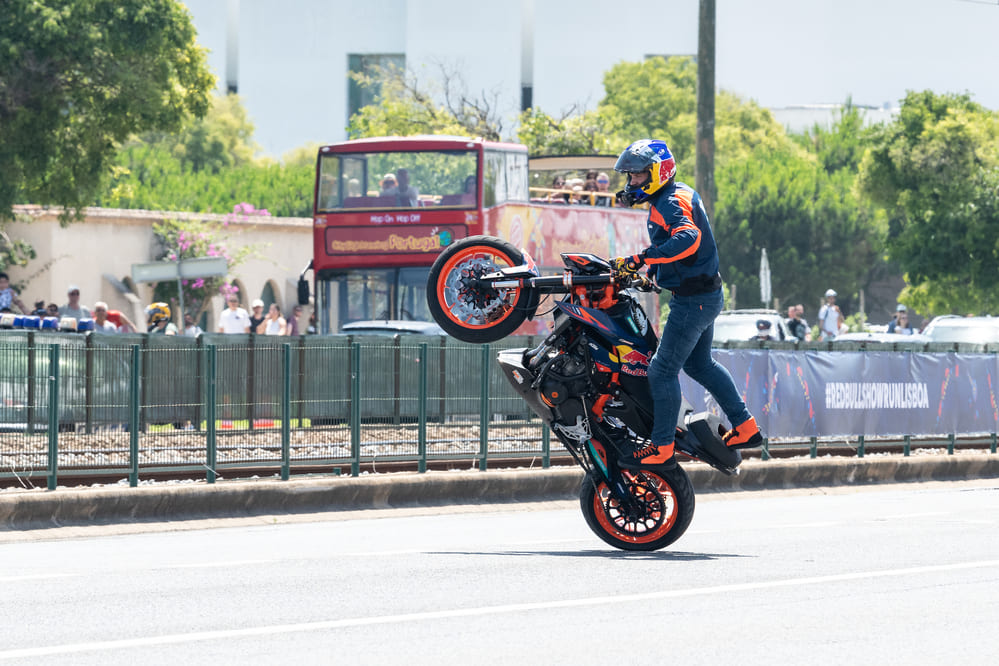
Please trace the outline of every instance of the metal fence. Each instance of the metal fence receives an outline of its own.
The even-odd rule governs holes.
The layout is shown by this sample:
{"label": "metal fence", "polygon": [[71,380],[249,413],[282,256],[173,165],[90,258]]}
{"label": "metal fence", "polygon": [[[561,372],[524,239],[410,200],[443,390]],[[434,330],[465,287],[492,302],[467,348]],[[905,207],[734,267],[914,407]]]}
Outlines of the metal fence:
{"label": "metal fence", "polygon": [[7,331],[0,338],[0,477],[26,479],[44,473],[50,488],[66,476],[123,474],[135,486],[141,474],[188,472],[211,481],[232,468],[278,469],[283,479],[297,469],[327,468],[358,475],[363,465],[416,460],[420,472],[436,460],[467,460],[469,465],[485,470],[491,458],[524,458],[547,467],[551,436],[504,379],[494,359],[499,349],[536,344],[533,338],[512,338],[493,345],[470,345],[444,337],[306,336],[294,338],[208,334],[193,338],[143,335],[68,334]]}
{"label": "metal fence", "polygon": [[[281,478],[312,472],[361,474],[407,463],[421,471],[438,462],[484,469],[500,459],[547,467],[551,459],[551,433],[509,386],[494,358],[499,349],[534,346],[541,338],[510,338],[491,345],[466,344],[447,337],[307,336],[292,338],[207,334],[194,338],[147,335],[78,334],[11,330],[0,333],[0,479],[33,485],[43,475],[49,488],[70,477],[119,476],[135,486],[143,475],[172,474],[215,481],[220,475],[278,474]],[[859,436],[852,445],[842,436],[821,445],[824,452],[847,444],[859,455],[888,446],[920,445],[906,431],[893,440]],[[761,457],[795,446],[816,455],[820,440],[812,435],[796,443],[776,440],[766,442]],[[788,347],[786,343],[771,343],[769,351],[830,351],[825,343]],[[952,454],[958,435],[952,430],[935,436]],[[739,345],[750,354],[766,354],[760,344]],[[996,435],[993,427],[983,443],[996,452]],[[860,345],[849,349],[867,353],[884,347]],[[994,354],[994,347],[956,350]],[[973,387],[993,384],[969,377]],[[921,349],[954,354],[955,348]],[[754,404],[762,415],[768,408]]]}

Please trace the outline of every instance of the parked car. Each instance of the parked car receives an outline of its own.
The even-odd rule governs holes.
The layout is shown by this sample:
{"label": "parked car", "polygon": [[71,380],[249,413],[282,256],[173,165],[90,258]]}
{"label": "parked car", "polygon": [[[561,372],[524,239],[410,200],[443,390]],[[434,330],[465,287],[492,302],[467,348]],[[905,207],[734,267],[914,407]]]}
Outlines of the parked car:
{"label": "parked car", "polygon": [[402,334],[435,336],[436,335],[446,335],[445,331],[434,322],[407,320],[364,320],[347,323],[343,325],[339,331],[344,334],[357,335],[391,335]]}
{"label": "parked car", "polygon": [[935,318],[924,329],[923,334],[934,342],[976,343],[981,344],[990,343],[995,344],[999,343],[999,317],[985,316],[964,317],[956,315],[943,315]]}
{"label": "parked car", "polygon": [[862,332],[850,332],[836,336],[833,342],[859,341],[885,343],[924,343],[933,341],[925,335],[917,333],[906,335],[876,331],[864,331]]}
{"label": "parked car", "polygon": [[779,340],[796,340],[788,331],[784,319],[778,311],[769,309],[742,309],[723,311],[714,321],[714,341],[718,342],[739,341],[749,341],[757,336],[757,320],[764,319],[771,322],[771,334]]}

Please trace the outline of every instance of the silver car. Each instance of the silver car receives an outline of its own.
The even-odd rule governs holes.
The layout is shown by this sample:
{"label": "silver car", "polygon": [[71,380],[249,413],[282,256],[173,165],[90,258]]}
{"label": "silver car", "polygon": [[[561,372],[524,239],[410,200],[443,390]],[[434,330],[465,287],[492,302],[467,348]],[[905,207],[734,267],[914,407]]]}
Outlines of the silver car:
{"label": "silver car", "polygon": [[924,328],[923,335],[935,342],[947,342],[985,344],[989,343],[994,344],[999,343],[999,317],[985,316],[964,317],[956,315],[943,315],[935,318]]}

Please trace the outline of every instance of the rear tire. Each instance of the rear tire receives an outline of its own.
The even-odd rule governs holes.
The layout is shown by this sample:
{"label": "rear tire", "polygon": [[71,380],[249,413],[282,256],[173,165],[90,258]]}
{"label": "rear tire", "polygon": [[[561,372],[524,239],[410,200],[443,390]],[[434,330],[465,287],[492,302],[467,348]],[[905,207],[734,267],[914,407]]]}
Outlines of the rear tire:
{"label": "rear tire", "polygon": [[579,495],[582,512],[590,529],[605,542],[619,549],[635,551],[652,551],[666,547],[681,537],[688,527],[693,517],[695,502],[693,487],[685,471],[678,465],[673,471],[659,473],[648,470],[622,470],[625,484],[642,508],[638,516],[627,516],[602,479],[589,474],[583,481]]}
{"label": "rear tire", "polygon": [[471,236],[455,243],[442,252],[431,267],[427,287],[428,306],[435,321],[450,335],[465,342],[480,343],[494,342],[513,333],[526,319],[530,290],[518,288],[493,289],[476,284],[476,278],[503,268],[518,266],[523,263],[523,255],[511,243],[489,236]]}

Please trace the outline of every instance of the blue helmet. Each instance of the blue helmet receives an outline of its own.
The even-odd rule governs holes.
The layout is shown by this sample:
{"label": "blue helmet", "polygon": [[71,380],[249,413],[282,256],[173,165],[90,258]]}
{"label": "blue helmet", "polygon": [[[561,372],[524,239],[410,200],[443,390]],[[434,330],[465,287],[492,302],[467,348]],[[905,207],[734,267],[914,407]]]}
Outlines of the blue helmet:
{"label": "blue helmet", "polygon": [[625,206],[631,206],[645,201],[674,178],[676,170],[675,161],[665,142],[660,140],[646,139],[634,142],[625,149],[619,157],[614,167],[615,170],[626,174],[648,172],[650,177],[643,185],[634,187],[628,182],[618,197]]}

